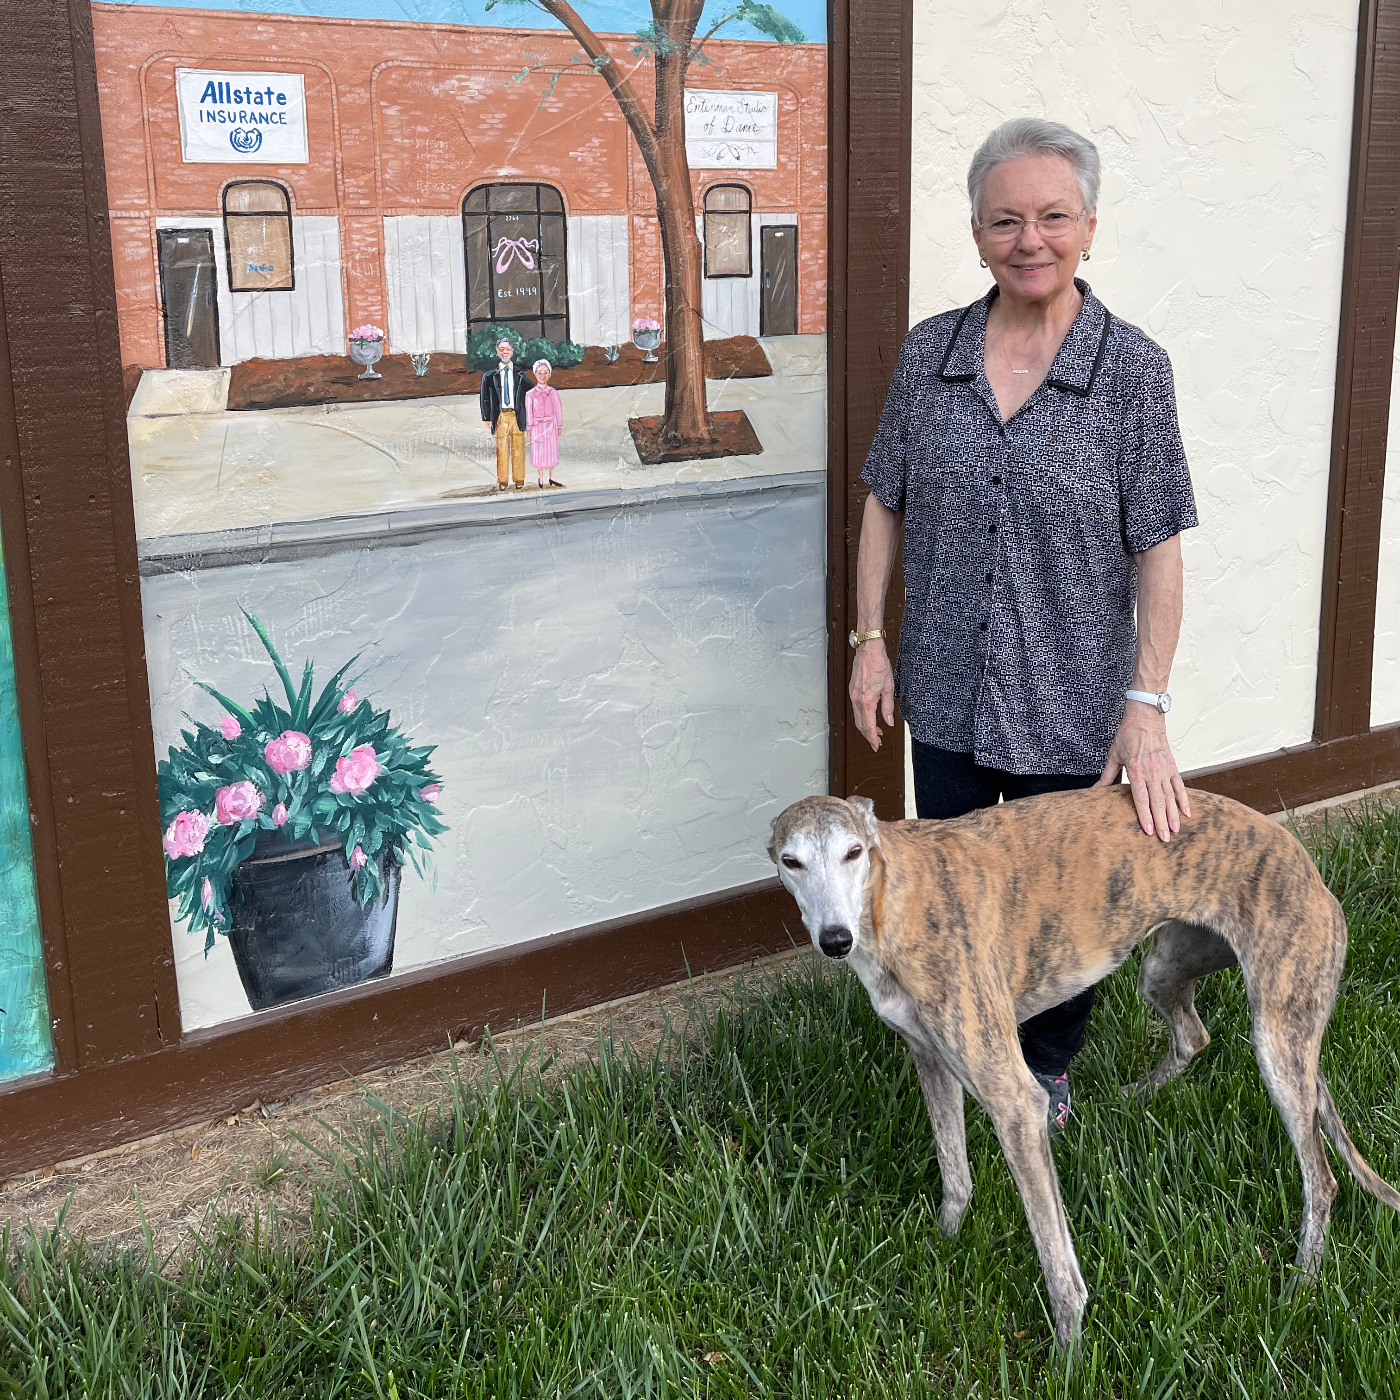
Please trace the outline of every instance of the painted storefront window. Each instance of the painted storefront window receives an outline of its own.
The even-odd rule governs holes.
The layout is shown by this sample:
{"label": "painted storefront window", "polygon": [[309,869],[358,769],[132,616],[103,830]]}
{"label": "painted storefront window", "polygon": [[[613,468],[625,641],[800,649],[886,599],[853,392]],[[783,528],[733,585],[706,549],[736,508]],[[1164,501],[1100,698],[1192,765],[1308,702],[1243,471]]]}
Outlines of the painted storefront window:
{"label": "painted storefront window", "polygon": [[826,55],[823,6],[671,5],[667,20],[642,0],[582,0],[567,12],[519,0],[455,6],[372,0],[284,0],[195,7],[99,3],[94,9],[146,635],[183,1024],[202,1027],[356,982],[663,906],[770,876],[762,842],[771,816],[796,797],[825,789]]}
{"label": "painted storefront window", "polygon": [[47,1070],[54,1062],[34,875],[29,809],[16,692],[12,638],[3,557],[0,557],[0,1082]]}

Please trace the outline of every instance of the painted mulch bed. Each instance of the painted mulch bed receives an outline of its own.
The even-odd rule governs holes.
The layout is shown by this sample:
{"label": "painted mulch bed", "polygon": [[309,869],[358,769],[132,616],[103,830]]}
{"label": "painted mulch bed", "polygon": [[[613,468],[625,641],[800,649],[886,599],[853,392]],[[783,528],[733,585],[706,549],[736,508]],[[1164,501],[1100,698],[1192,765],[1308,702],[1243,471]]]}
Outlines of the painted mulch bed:
{"label": "painted mulch bed", "polygon": [[[387,355],[375,367],[382,377],[375,380],[359,380],[360,367],[344,356],[321,356],[284,360],[253,359],[232,366],[228,405],[229,410],[256,410],[325,404],[399,400],[478,393],[481,374],[467,368],[465,355],[433,353],[425,376],[415,376],[408,355]],[[609,364],[601,347],[589,347],[581,365],[555,370],[551,382],[559,390],[626,386],[661,381],[664,377],[663,348],[654,364],[645,361],[643,352],[631,344],[621,347],[618,361]],[[705,342],[706,376],[711,379],[770,377],[772,369],[757,339],[745,336]]]}
{"label": "painted mulch bed", "polygon": [[681,445],[666,445],[661,435],[664,419],[659,416],[631,418],[627,421],[641,463],[649,465],[741,455],[757,455],[763,452],[762,445],[746,413],[739,411],[714,412],[710,415],[713,437],[711,442],[700,448],[691,441]]}

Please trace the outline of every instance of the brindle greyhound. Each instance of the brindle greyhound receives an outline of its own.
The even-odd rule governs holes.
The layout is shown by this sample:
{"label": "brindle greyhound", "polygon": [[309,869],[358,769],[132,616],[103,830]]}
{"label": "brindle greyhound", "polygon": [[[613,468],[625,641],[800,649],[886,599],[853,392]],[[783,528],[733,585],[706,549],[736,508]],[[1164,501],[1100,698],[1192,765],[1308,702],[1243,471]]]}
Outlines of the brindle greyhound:
{"label": "brindle greyhound", "polygon": [[1180,1073],[1210,1039],[1193,1005],[1197,978],[1239,964],[1248,996],[1256,1061],[1301,1161],[1305,1216],[1297,1267],[1310,1276],[1319,1264],[1336,1183],[1324,1154],[1320,1126],[1365,1191],[1400,1211],[1400,1195],[1374,1172],[1351,1143],[1319,1069],[1319,1048],[1337,993],[1347,943],[1346,919],[1302,846],[1287,829],[1232,800],[1193,790],[1192,815],[1168,844],[1142,836],[1127,787],[1107,787],[1018,800],[950,821],[878,822],[868,798],[809,797],[786,809],[774,820],[769,850],[817,948],[850,963],[882,1020],[905,1038],[914,1058],[934,1133],[943,1191],[938,1223],[946,1236],[955,1233],[971,1193],[964,1120],[964,1090],[988,1111],[1019,1190],[1046,1278],[1058,1344],[1067,1348],[1076,1337],[1087,1296],[1068,1229],[1047,1134],[1047,1098],[1019,1053],[1017,1024],[1104,979],[1150,933],[1153,941],[1140,966],[1139,991],[1168,1023],[1171,1048],[1138,1088],[1157,1088]]}

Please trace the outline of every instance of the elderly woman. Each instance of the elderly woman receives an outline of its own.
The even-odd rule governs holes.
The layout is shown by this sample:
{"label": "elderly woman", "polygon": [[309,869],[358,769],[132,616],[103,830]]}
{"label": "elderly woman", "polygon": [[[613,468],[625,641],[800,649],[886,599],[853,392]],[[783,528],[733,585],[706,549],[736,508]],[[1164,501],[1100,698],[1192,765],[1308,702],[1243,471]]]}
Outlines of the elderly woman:
{"label": "elderly woman", "polygon": [[[563,487],[554,477],[554,472],[559,462],[559,449],[562,424],[562,407],[558,392],[551,387],[552,366],[548,360],[540,359],[531,367],[536,385],[525,394],[529,419],[529,443],[531,460],[536,469],[540,489]],[[547,483],[545,476],[546,468],[549,474]]]}
{"label": "elderly woman", "polygon": [[[977,302],[921,322],[906,337],[862,478],[872,489],[864,510],[858,558],[858,611],[850,694],[860,731],[877,750],[897,692],[910,732],[918,816],[948,819],[1002,800],[1119,781],[1126,768],[1143,833],[1168,841],[1191,808],[1166,737],[1167,685],[1182,614],[1181,531],[1197,524],[1167,354],[1141,331],[1112,315],[1074,271],[1090,258],[1100,178],[1099,154],[1091,142],[1058,123],[1020,118],[996,128],[977,151],[968,174],[972,236],[995,285]],[[1068,1066],[1082,1045],[1093,998],[1092,989],[1022,1025],[1025,1062],[1049,1093],[1052,1132],[1062,1129],[1070,1111]],[[902,529],[906,601],[895,676],[884,644],[883,606]]]}

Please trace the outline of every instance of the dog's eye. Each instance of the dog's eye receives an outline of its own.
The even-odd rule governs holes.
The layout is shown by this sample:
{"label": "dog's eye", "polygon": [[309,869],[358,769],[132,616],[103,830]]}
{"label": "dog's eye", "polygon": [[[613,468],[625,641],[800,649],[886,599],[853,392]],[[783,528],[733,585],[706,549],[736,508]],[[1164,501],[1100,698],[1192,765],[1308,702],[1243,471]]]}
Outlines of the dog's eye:
{"label": "dog's eye", "polygon": [[781,859],[782,863],[785,867],[796,870],[803,869],[802,863],[795,857],[786,853]]}
{"label": "dog's eye", "polygon": [[863,853],[864,849],[861,845],[857,844],[851,847],[846,854],[845,860],[849,862],[858,859]]}

